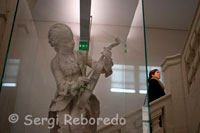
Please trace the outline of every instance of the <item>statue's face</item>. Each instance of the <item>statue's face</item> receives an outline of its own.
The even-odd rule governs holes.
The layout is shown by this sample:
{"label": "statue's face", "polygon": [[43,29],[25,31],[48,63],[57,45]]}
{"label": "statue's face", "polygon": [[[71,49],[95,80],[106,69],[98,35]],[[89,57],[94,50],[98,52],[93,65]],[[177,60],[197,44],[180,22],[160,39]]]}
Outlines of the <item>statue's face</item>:
{"label": "statue's face", "polygon": [[63,32],[58,32],[57,38],[58,37],[59,39],[57,40],[59,40],[57,44],[57,46],[60,52],[65,52],[63,53],[72,52],[74,49],[74,45],[75,45],[73,37],[73,35],[70,30],[67,30]]}
{"label": "statue's face", "polygon": [[74,45],[75,45],[73,37],[69,38],[65,38],[59,41],[58,44],[59,49],[60,49],[65,52],[72,52],[74,49]]}

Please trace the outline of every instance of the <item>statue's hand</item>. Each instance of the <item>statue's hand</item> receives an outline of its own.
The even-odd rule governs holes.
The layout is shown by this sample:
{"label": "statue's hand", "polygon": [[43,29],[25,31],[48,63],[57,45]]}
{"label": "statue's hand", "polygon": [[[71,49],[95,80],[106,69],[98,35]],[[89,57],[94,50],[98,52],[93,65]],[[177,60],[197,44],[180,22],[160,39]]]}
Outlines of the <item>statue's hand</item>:
{"label": "statue's hand", "polygon": [[72,83],[70,91],[73,96],[74,96],[79,93],[83,92],[86,88],[89,82],[89,79],[86,77],[79,77],[77,81],[73,81],[73,85]]}
{"label": "statue's hand", "polygon": [[79,77],[78,82],[79,85],[78,90],[80,94],[86,90],[84,89],[86,89],[89,82],[89,79],[86,77]]}
{"label": "statue's hand", "polygon": [[121,42],[122,41],[118,38],[115,38],[115,42],[120,44]]}
{"label": "statue's hand", "polygon": [[103,52],[100,53],[103,55],[103,56],[108,58],[109,57],[110,58],[112,54],[110,50],[108,48],[104,48]]}
{"label": "statue's hand", "polygon": [[78,82],[81,84],[85,83],[88,84],[89,83],[89,79],[86,77],[79,77]]}

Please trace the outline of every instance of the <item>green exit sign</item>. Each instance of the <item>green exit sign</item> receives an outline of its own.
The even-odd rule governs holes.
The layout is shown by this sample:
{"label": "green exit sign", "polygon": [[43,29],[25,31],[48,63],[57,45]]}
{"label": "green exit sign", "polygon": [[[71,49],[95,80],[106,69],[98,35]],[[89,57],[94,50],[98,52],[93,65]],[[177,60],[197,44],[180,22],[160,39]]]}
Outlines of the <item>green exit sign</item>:
{"label": "green exit sign", "polygon": [[87,51],[88,46],[88,42],[86,41],[79,41],[79,50],[86,51]]}

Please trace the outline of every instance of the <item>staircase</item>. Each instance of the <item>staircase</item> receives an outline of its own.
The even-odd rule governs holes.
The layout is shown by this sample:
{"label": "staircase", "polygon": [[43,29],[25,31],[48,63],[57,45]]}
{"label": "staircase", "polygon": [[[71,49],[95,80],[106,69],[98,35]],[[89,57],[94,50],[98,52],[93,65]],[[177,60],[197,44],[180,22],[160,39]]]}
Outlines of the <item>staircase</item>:
{"label": "staircase", "polygon": [[133,113],[129,114],[123,117],[126,119],[126,125],[123,126],[119,125],[111,125],[105,126],[99,129],[98,129],[97,133],[142,133],[142,109],[140,109],[138,110]]}
{"label": "staircase", "polygon": [[[200,133],[200,72],[200,1],[199,3],[189,31],[185,44],[183,51],[181,53],[171,56],[166,57],[161,65],[164,75],[166,91],[166,95],[154,101],[150,105],[150,109],[152,129],[152,133]],[[112,125],[106,126],[98,130],[98,133],[142,133],[142,109],[126,116],[127,124],[124,126],[114,126]],[[161,116],[162,126],[159,125]]]}

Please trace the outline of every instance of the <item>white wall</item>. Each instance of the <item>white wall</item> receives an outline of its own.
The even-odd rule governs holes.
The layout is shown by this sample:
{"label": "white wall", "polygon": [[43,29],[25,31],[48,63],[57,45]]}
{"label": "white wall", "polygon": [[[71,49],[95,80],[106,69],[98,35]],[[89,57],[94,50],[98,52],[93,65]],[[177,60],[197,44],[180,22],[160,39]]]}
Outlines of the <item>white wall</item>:
{"label": "white wall", "polygon": [[146,31],[147,39],[147,46],[148,60],[148,64],[151,65],[161,65],[162,61],[163,61],[165,56],[175,55],[176,54],[181,52],[184,46],[187,33],[187,31],[181,30],[160,29],[149,28],[147,28],[147,33]]}

